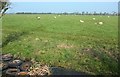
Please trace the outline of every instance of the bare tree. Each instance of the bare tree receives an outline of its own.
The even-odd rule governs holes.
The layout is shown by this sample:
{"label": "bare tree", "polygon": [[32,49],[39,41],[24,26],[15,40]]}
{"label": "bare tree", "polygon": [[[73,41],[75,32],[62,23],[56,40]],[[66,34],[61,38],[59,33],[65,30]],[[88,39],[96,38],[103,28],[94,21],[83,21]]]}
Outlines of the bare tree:
{"label": "bare tree", "polygon": [[9,0],[0,0],[0,19],[4,14],[10,7],[9,8],[10,3]]}

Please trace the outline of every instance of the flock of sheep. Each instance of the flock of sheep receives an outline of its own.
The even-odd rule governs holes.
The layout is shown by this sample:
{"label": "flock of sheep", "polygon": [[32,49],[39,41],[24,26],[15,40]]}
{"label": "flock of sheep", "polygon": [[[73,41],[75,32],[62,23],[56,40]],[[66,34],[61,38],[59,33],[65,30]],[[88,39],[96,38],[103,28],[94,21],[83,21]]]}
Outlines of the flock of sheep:
{"label": "flock of sheep", "polygon": [[[41,17],[38,16],[37,18],[39,21]],[[58,17],[54,16],[55,19]],[[60,16],[59,14],[58,16]]]}
{"label": "flock of sheep", "polygon": [[[103,25],[103,22],[101,21],[94,23],[95,24]],[[80,23],[84,23],[86,21],[80,20]],[[37,18],[39,21],[41,17],[38,16]],[[54,20],[55,19],[58,17],[54,16]],[[91,19],[96,20],[96,18],[93,18]],[[60,17],[62,15],[57,15]],[[108,18],[110,17],[109,15]]]}
{"label": "flock of sheep", "polygon": [[[94,23],[97,24],[102,25],[104,23],[100,21],[101,22]],[[84,23],[84,21],[82,20],[79,21],[82,23]],[[96,18],[91,18],[94,20],[96,20]]]}

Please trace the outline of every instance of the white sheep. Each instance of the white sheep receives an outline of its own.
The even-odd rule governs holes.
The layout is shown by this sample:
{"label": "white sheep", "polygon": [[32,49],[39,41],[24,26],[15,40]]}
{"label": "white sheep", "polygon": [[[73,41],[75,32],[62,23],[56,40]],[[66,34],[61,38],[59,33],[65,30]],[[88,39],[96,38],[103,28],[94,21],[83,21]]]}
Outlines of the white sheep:
{"label": "white sheep", "polygon": [[84,21],[82,20],[79,21],[82,23],[84,23]]}
{"label": "white sheep", "polygon": [[92,19],[95,20],[95,18]]}
{"label": "white sheep", "polygon": [[108,18],[110,17],[109,15]]}
{"label": "white sheep", "polygon": [[102,25],[103,23],[104,22],[99,22],[99,25]]}
{"label": "white sheep", "polygon": [[56,19],[56,16],[53,17]]}
{"label": "white sheep", "polygon": [[40,17],[37,17],[37,19],[40,19]]}

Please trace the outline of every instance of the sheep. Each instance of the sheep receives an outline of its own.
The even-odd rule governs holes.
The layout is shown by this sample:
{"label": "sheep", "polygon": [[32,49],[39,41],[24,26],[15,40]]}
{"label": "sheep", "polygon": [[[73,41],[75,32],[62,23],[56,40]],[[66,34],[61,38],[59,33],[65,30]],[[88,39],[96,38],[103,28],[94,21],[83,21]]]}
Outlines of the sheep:
{"label": "sheep", "polygon": [[92,19],[95,20],[95,18]]}
{"label": "sheep", "polygon": [[37,19],[40,19],[40,17],[37,17]]}
{"label": "sheep", "polygon": [[103,23],[104,22],[99,22],[99,25],[102,25]]}
{"label": "sheep", "polygon": [[108,18],[110,17],[109,15]]}
{"label": "sheep", "polygon": [[56,19],[56,16],[53,17]]}
{"label": "sheep", "polygon": [[84,21],[82,20],[79,21],[82,23],[84,23]]}

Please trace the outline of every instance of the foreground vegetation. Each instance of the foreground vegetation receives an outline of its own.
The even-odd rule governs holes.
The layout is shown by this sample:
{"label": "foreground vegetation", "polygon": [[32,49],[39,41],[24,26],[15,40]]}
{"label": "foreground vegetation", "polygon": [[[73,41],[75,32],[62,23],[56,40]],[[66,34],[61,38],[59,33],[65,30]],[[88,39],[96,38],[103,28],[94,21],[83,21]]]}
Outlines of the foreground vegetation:
{"label": "foreground vegetation", "polygon": [[[62,16],[54,15],[40,15],[34,14],[28,15],[30,14],[22,15],[23,14],[16,15],[12,14],[14,15],[5,15],[2,20],[2,33],[3,31],[2,38],[2,42],[3,44],[2,49],[3,53],[10,53],[18,57],[23,58],[28,57],[26,58],[34,59],[41,62],[42,63],[52,66],[59,66],[70,69],[75,69],[73,70],[85,72],[92,74],[117,74],[118,68],[118,62],[117,58],[118,54],[118,25],[118,21],[117,16],[110,16],[109,18],[106,16],[100,16],[72,15],[60,15]],[[94,23],[100,22],[100,21],[104,23],[102,25],[96,24]],[[80,23],[80,20],[84,20],[84,23]],[[38,15],[41,19],[37,19]],[[96,20],[91,19],[96,17]],[[56,18],[53,17],[56,16]]]}

